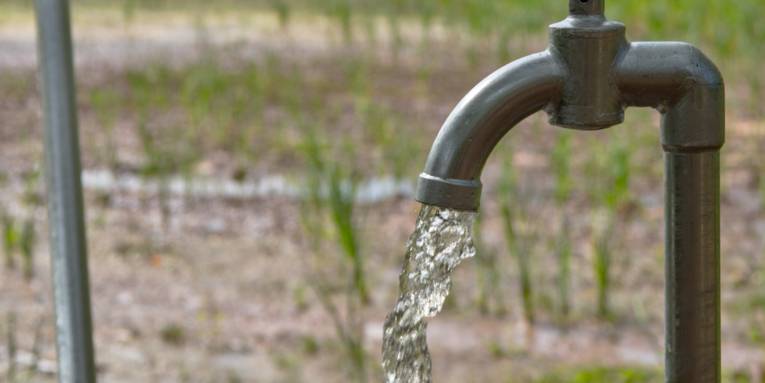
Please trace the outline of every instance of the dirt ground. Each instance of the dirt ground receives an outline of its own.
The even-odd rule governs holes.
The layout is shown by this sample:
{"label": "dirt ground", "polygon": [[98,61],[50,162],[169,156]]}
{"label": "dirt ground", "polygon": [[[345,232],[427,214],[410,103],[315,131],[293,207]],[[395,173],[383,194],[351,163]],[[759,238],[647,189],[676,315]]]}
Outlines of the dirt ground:
{"label": "dirt ground", "polygon": [[[104,382],[346,382],[345,363],[331,322],[304,279],[310,248],[300,221],[301,201],[278,195],[248,198],[171,196],[169,222],[164,222],[156,193],[138,190],[86,190],[92,298],[99,377]],[[475,306],[477,270],[469,261],[456,272],[453,303],[429,326],[429,342],[434,360],[434,382],[532,382],[551,371],[597,367],[660,370],[663,362],[663,260],[661,155],[659,147],[641,153],[637,161],[651,175],[638,178],[634,185],[639,212],[619,225],[622,233],[614,266],[613,321],[593,320],[595,294],[590,271],[587,205],[573,201],[565,210],[574,220],[573,316],[564,324],[543,311],[536,326],[525,325],[520,306],[513,258],[501,256],[502,286],[509,311],[505,316],[481,315]],[[110,83],[110,76],[152,61],[166,61],[180,67],[199,58],[206,44],[237,47],[240,59],[256,59],[262,50],[282,52],[284,61],[318,60],[349,52],[319,20],[293,29],[285,36],[272,16],[251,16],[260,23],[213,18],[205,25],[213,37],[200,42],[196,25],[186,18],[147,19],[127,27],[115,27],[109,17],[75,16],[92,21],[75,27],[78,78],[83,85]],[[28,202],[29,194],[41,196],[43,184],[28,185],[29,175],[40,171],[42,155],[39,99],[33,92],[23,97],[0,97],[0,198],[4,211],[35,221],[40,242],[35,252],[36,277],[27,282],[18,270],[0,270],[0,340],[15,334],[19,375],[32,382],[54,382],[55,358],[50,278],[44,204]],[[727,376],[745,376],[758,383],[765,379],[765,295],[762,289],[765,216],[758,188],[759,168],[748,153],[757,153],[764,123],[734,110],[729,119],[729,138],[724,156],[723,201],[723,364]],[[373,303],[363,311],[365,345],[377,380],[383,318],[394,302],[404,246],[419,208],[409,195],[392,195],[358,207]],[[484,73],[466,72],[466,65],[450,66],[446,49],[434,48],[433,82],[445,84],[432,98],[408,106],[433,135],[451,107]],[[22,18],[0,24],[0,76],[32,79],[36,57],[32,21]],[[531,190],[550,190],[547,158],[554,129],[527,129],[510,134],[523,145],[514,146],[519,175]],[[488,247],[505,253],[501,221],[494,202],[487,201],[484,234]],[[551,299],[553,258],[542,244],[534,265],[540,284],[542,306]],[[533,199],[529,209],[539,218],[558,216],[549,199]],[[89,108],[81,107],[83,141],[100,129]],[[491,162],[484,180],[492,196],[502,164]],[[292,173],[296,170],[260,165],[255,175]],[[416,62],[420,56],[404,51],[400,68]],[[0,348],[0,371],[10,364],[7,346]],[[86,171],[99,170],[85,146]],[[127,133],[123,158],[136,158]],[[412,72],[384,74],[404,83]],[[533,39],[518,45],[538,46],[543,39]],[[9,328],[9,316],[16,316],[16,329]],[[210,160],[214,169],[227,161]]]}

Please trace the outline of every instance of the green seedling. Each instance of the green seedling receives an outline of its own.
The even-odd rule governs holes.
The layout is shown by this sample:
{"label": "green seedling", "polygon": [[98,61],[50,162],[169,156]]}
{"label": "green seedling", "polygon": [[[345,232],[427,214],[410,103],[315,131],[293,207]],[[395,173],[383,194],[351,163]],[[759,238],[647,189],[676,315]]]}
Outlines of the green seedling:
{"label": "green seedling", "polygon": [[618,142],[611,145],[607,162],[608,185],[606,189],[604,202],[607,209],[615,213],[624,208],[630,201],[631,197],[629,188],[631,177],[631,149],[626,142]]}
{"label": "green seedling", "polygon": [[565,214],[565,207],[571,196],[573,185],[570,168],[571,154],[571,135],[567,132],[563,132],[559,135],[552,153],[552,167],[555,178],[555,202],[559,211],[563,212],[560,222],[556,251],[558,263],[558,273],[557,280],[559,299],[559,306],[561,317],[566,318],[569,314],[571,305],[569,295],[572,248],[571,246],[569,222]]}
{"label": "green seedling", "polygon": [[520,245],[515,225],[515,219],[509,204],[502,204],[501,212],[505,228],[505,237],[511,252],[516,257],[520,280],[520,287],[524,316],[526,320],[529,324],[534,324],[536,315],[535,310],[534,295],[531,272],[530,257],[528,253],[528,248]]}
{"label": "green seedling", "polygon": [[7,269],[15,269],[16,265],[15,256],[15,250],[19,241],[19,234],[14,221],[12,217],[4,214],[2,217],[3,248],[5,261],[5,265]]}
{"label": "green seedling", "polygon": [[332,220],[336,229],[340,248],[344,251],[345,255],[352,264],[354,286],[362,303],[366,305],[370,300],[364,269],[364,264],[362,256],[359,249],[358,230],[353,221],[353,215],[355,200],[355,185],[345,183],[345,179],[340,169],[330,169],[329,204]]}
{"label": "green seedling", "polygon": [[158,195],[161,220],[163,229],[167,230],[169,223],[169,215],[170,211],[169,204],[169,193],[168,189],[169,181],[168,179],[173,171],[171,162],[166,153],[159,148],[154,136],[147,126],[142,120],[139,124],[139,135],[143,151],[147,161],[142,170],[142,176],[149,178],[154,178],[158,179]]}
{"label": "green seedling", "polygon": [[623,140],[609,143],[608,148],[604,151],[605,155],[591,160],[588,171],[600,180],[600,186],[592,189],[594,199],[599,207],[595,220],[599,225],[593,228],[592,240],[593,258],[593,269],[595,277],[597,292],[597,313],[600,318],[607,319],[612,315],[609,302],[609,291],[611,287],[612,247],[614,243],[613,237],[618,234],[616,224],[626,219],[627,207],[631,200],[630,189],[632,147]]}
{"label": "green seedling", "polygon": [[187,334],[185,328],[175,323],[171,323],[164,326],[160,331],[160,337],[163,342],[169,345],[177,347],[181,346],[186,342],[187,338]]}
{"label": "green seedling", "polygon": [[611,236],[613,234],[611,222],[608,222],[608,217],[604,217],[605,221],[601,224],[602,226],[595,235],[593,252],[594,254],[594,261],[593,265],[597,291],[597,315],[602,319],[608,319],[611,315],[609,295],[609,291],[611,283],[610,271],[612,259],[610,244]]}
{"label": "green seedling", "polygon": [[122,101],[119,95],[113,90],[109,88],[96,88],[90,91],[90,101],[98,122],[105,135],[105,142],[101,145],[102,151],[101,157],[106,164],[108,168],[115,172],[118,170],[119,162],[116,138],[114,129],[117,118],[117,113]]}
{"label": "green seedling", "polygon": [[497,256],[497,252],[487,246],[484,241],[482,233],[483,223],[482,214],[479,214],[473,226],[474,230],[473,237],[476,250],[476,254],[479,288],[479,294],[477,300],[477,304],[481,312],[485,315],[493,314],[502,315],[505,313],[504,300],[501,283],[501,277],[499,261]]}
{"label": "green seedling", "polygon": [[497,38],[497,44],[496,48],[498,61],[501,64],[505,64],[511,62],[513,59],[513,53],[510,48],[510,44],[514,36],[512,29],[509,25],[507,25],[499,31]]}
{"label": "green seedling", "polygon": [[319,302],[331,318],[335,328],[338,337],[346,355],[343,359],[351,362],[350,367],[351,378],[353,382],[364,383],[368,382],[368,356],[363,346],[364,342],[364,334],[363,325],[360,315],[359,308],[350,301],[346,308],[346,318],[342,317],[338,305],[332,301],[332,293],[326,290],[326,286],[322,283],[314,281],[312,284],[316,292]]}
{"label": "green seedling", "polygon": [[197,132],[192,124],[191,129],[174,124],[161,125],[154,121],[153,117],[168,109],[177,102],[176,76],[170,68],[158,65],[150,67],[142,72],[129,72],[127,76],[130,85],[129,100],[137,111],[137,131],[141,150],[143,151],[144,163],[141,169],[141,176],[157,181],[160,212],[163,229],[167,230],[170,219],[169,199],[170,195],[168,188],[170,179],[174,174],[181,174],[189,177],[195,165],[201,158],[203,152]]}
{"label": "green seedling", "polygon": [[556,252],[558,263],[558,267],[557,286],[559,298],[559,309],[561,317],[564,319],[568,318],[571,310],[570,296],[571,276],[571,269],[572,247],[570,235],[570,222],[568,217],[563,216],[556,246]]}
{"label": "green seedling", "polygon": [[39,168],[34,168],[34,169],[24,172],[23,177],[24,182],[23,201],[29,208],[33,209],[43,205],[43,198],[39,186],[39,182],[41,174]]}
{"label": "green seedling", "polygon": [[130,24],[134,19],[136,11],[137,5],[137,0],[123,0],[123,4],[122,8],[123,18],[126,24]]}
{"label": "green seedling", "polygon": [[391,42],[390,46],[391,52],[394,62],[398,62],[400,57],[400,52],[405,48],[406,40],[403,35],[399,12],[395,7],[390,7],[385,14],[385,18]]}
{"label": "green seedling", "polygon": [[[353,182],[349,182],[349,172],[337,161],[329,159],[328,146],[320,141],[314,127],[304,127],[304,138],[300,150],[310,170],[310,174],[308,182],[310,191],[301,210],[301,218],[313,255],[311,259],[315,264],[310,266],[311,272],[306,276],[307,284],[315,293],[321,306],[331,319],[345,354],[344,360],[349,361],[352,382],[368,382],[368,357],[364,348],[364,337],[362,307],[368,304],[370,300],[364,268],[363,254],[360,250],[359,228],[354,219],[355,197],[355,187]],[[332,275],[327,275],[318,271],[334,260],[350,269],[349,283],[335,287],[342,278],[337,278],[336,270],[331,271]],[[326,258],[324,248],[332,243],[334,248],[338,249],[342,255],[339,259]],[[338,291],[343,293],[345,304],[340,306],[334,298]],[[325,223],[328,219],[334,229],[332,233],[328,232]]]}
{"label": "green seedling", "polygon": [[23,272],[25,279],[29,280],[33,279],[35,274],[34,261],[34,254],[36,247],[36,243],[37,239],[34,221],[30,219],[31,220],[26,221],[21,232],[19,240],[19,248],[22,256],[23,264]]}
{"label": "green seedling", "polygon": [[281,28],[286,30],[288,28],[291,16],[291,10],[290,6],[286,0],[272,0],[271,3],[272,7],[276,13],[278,18],[279,22]]}
{"label": "green seedling", "polygon": [[519,200],[520,193],[518,193],[516,179],[512,161],[512,154],[506,156],[503,175],[500,185],[500,212],[504,225],[504,233],[507,246],[510,252],[516,259],[519,272],[520,289],[523,306],[524,317],[529,324],[535,323],[535,312],[534,291],[532,282],[530,246],[527,232],[520,234],[516,224],[524,222],[524,215],[521,210],[523,205]]}
{"label": "green seedling", "polygon": [[331,0],[329,5],[329,9],[328,9],[330,17],[336,21],[342,34],[345,43],[349,44],[353,42],[353,18],[354,8],[350,0]]}
{"label": "green seedling", "polygon": [[555,201],[558,206],[562,206],[567,203],[571,196],[573,185],[573,181],[571,176],[570,163],[572,159],[571,146],[571,134],[568,132],[560,132],[552,152],[551,160],[552,164],[552,168],[555,178]]}

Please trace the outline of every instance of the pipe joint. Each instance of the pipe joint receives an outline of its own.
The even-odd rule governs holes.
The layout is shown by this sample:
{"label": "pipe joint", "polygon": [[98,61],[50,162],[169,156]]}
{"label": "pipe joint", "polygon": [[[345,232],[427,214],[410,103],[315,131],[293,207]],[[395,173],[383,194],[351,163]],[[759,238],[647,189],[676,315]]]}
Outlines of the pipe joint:
{"label": "pipe joint", "polygon": [[[628,46],[625,35],[625,27],[622,23],[608,21],[602,14],[578,14],[574,13],[564,20],[550,26],[550,49],[566,69],[566,75],[560,100],[548,110],[551,124],[579,130],[597,130],[620,124],[624,118],[624,109],[619,96],[619,89],[612,69],[624,49]],[[595,2],[591,1],[571,0],[582,6],[592,6]]]}
{"label": "pipe joint", "polygon": [[680,42],[642,42],[631,44],[625,53],[615,70],[624,104],[630,106],[656,107],[662,114],[662,144],[668,151],[702,151],[719,149],[725,143],[725,94],[723,77],[714,63],[697,48],[689,44]]}

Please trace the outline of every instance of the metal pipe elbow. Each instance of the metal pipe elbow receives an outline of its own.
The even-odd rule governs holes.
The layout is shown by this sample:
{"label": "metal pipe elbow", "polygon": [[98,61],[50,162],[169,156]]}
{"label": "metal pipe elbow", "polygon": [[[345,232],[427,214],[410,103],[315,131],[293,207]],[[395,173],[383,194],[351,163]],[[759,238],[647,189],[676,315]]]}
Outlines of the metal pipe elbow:
{"label": "metal pipe elbow", "polygon": [[702,51],[690,44],[681,42],[639,42],[631,44],[615,68],[618,85],[620,89],[623,103],[628,106],[645,106],[657,108],[662,114],[662,145],[669,151],[697,151],[716,150],[723,146],[725,139],[725,87],[723,78],[718,68]]}
{"label": "metal pipe elbow", "polygon": [[496,71],[481,82],[465,96],[451,113],[442,127],[430,151],[424,172],[419,177],[416,196],[418,202],[466,211],[476,211],[479,206],[482,185],[480,179],[481,172],[491,152],[505,134],[523,119],[553,103],[561,93],[565,75],[562,67],[550,52],[546,51],[517,60]]}

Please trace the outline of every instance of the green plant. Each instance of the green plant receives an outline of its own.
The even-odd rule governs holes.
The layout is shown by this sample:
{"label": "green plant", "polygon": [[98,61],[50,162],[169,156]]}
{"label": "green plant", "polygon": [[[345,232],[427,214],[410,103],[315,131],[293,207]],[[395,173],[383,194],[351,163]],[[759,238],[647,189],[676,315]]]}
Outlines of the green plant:
{"label": "green plant", "polygon": [[608,154],[606,174],[608,183],[605,188],[604,201],[606,208],[612,212],[618,212],[629,203],[631,197],[629,188],[631,177],[631,147],[623,139],[611,144]]}
{"label": "green plant", "polygon": [[297,355],[291,354],[280,351],[272,354],[271,356],[272,362],[282,374],[281,382],[290,383],[295,383],[302,382],[302,365]]}
{"label": "green plant", "polygon": [[611,314],[609,296],[609,291],[611,283],[610,275],[610,271],[612,259],[610,246],[612,231],[612,226],[609,217],[605,216],[599,228],[594,235],[593,262],[594,275],[596,280],[597,296],[597,313],[600,318],[604,319],[608,319]]}
{"label": "green plant", "polygon": [[[321,306],[331,319],[337,336],[345,354],[344,360],[350,361],[352,380],[358,382],[368,382],[368,359],[364,346],[364,335],[362,309],[370,300],[364,268],[363,254],[360,250],[359,231],[354,219],[355,187],[348,170],[338,161],[332,160],[326,145],[319,140],[314,128],[305,127],[303,142],[300,149],[310,170],[308,195],[301,209],[301,219],[312,254],[307,260],[311,262],[306,277],[307,284],[314,292]],[[340,258],[327,257],[326,247],[333,247],[343,253]],[[344,278],[337,278],[337,268],[344,269],[343,265],[349,268],[347,283],[343,282]],[[342,293],[344,304],[339,304],[336,299],[337,293]],[[334,230],[328,231],[325,223],[328,219]]]}
{"label": "green plant", "polygon": [[14,221],[12,217],[6,214],[3,214],[2,219],[3,247],[6,269],[15,269],[16,265],[14,251],[17,245],[19,235]]}
{"label": "green plant", "polygon": [[123,19],[126,24],[128,24],[132,22],[135,16],[137,5],[138,7],[137,0],[123,0],[122,12],[123,14]]}
{"label": "green plant", "polygon": [[[345,356],[342,360],[351,362],[343,365],[351,366],[350,371],[352,381],[363,383],[368,381],[368,357],[364,345],[364,335],[363,322],[360,310],[361,305],[352,289],[340,289],[345,292],[345,305],[339,305],[334,298],[336,294],[328,276],[323,275],[314,272],[306,277],[307,282],[314,292],[320,305],[331,320],[340,343],[343,347]],[[313,251],[321,251],[319,248]]]}
{"label": "green plant", "polygon": [[474,234],[473,232],[474,245],[476,249],[476,261],[478,276],[479,294],[477,300],[477,304],[480,311],[486,315],[491,314],[502,315],[505,313],[504,300],[501,283],[501,275],[499,261],[497,256],[497,252],[487,246],[484,241],[482,233],[483,223],[482,214],[479,214],[473,226]]}
{"label": "green plant", "polygon": [[400,17],[400,11],[395,2],[391,1],[392,2],[386,2],[388,5],[385,10],[385,18],[391,42],[390,48],[394,61],[398,62],[401,50],[405,47],[406,40],[403,35]]}
{"label": "green plant", "polygon": [[573,182],[571,177],[570,162],[572,160],[571,145],[571,133],[564,131],[558,134],[552,153],[551,160],[553,173],[555,177],[555,201],[558,206],[562,206],[566,204],[570,198],[573,187]]}
{"label": "green plant", "polygon": [[353,42],[353,15],[354,9],[351,0],[333,0],[325,2],[328,4],[328,11],[331,18],[335,20],[338,24],[345,43],[349,44]]}
{"label": "green plant", "polygon": [[169,345],[176,346],[176,347],[181,346],[186,342],[187,334],[185,328],[175,323],[171,323],[164,326],[160,331],[160,337],[163,342]]}
{"label": "green plant", "polygon": [[364,268],[364,262],[359,243],[359,230],[354,221],[354,212],[356,200],[356,182],[350,171],[343,166],[340,162],[330,161],[323,146],[319,141],[315,131],[307,127],[304,142],[301,148],[310,167],[311,179],[310,184],[313,195],[310,197],[311,207],[319,212],[326,210],[335,230],[334,237],[339,248],[351,266],[352,272],[352,284],[360,302],[365,305],[369,303],[370,298]]}
{"label": "green plant", "polygon": [[271,4],[278,17],[279,23],[282,29],[286,29],[289,25],[289,23],[291,16],[291,10],[290,6],[287,1],[283,0],[271,0]]}
{"label": "green plant", "polygon": [[25,222],[19,240],[19,247],[23,261],[23,272],[25,279],[30,280],[34,277],[35,273],[34,262],[34,253],[35,251],[37,238],[35,228],[34,221],[30,219]]}
{"label": "green plant", "polygon": [[169,227],[170,214],[169,199],[170,195],[169,188],[170,179],[175,174],[191,175],[194,166],[200,159],[203,152],[201,142],[194,125],[190,129],[180,128],[184,125],[179,121],[160,123],[155,118],[172,107],[177,101],[177,90],[176,78],[170,68],[160,65],[154,65],[142,71],[131,71],[126,75],[129,86],[129,94],[128,101],[136,111],[136,129],[144,161],[139,173],[145,178],[157,181],[159,206],[163,230]]}
{"label": "green plant", "polygon": [[138,130],[142,148],[146,157],[147,161],[144,166],[141,173],[145,177],[158,179],[158,190],[157,194],[158,198],[160,215],[163,229],[167,230],[170,221],[169,192],[169,179],[174,169],[173,159],[164,151],[160,147],[153,134],[147,126],[146,122],[140,121]]}
{"label": "green plant", "polygon": [[365,132],[369,137],[374,150],[381,152],[380,170],[390,172],[395,178],[403,178],[413,167],[413,163],[419,163],[418,159],[420,150],[414,132],[405,132],[395,110],[383,106],[379,101],[374,99],[367,79],[369,75],[360,63],[354,63],[349,70],[349,76],[352,80],[352,88],[354,95],[354,108],[361,125],[365,127]]}
{"label": "green plant", "polygon": [[310,356],[316,355],[319,352],[320,348],[319,342],[312,336],[307,335],[302,337],[301,338],[301,345],[302,351],[306,354]]}
{"label": "green plant", "polygon": [[22,200],[26,204],[28,208],[33,209],[43,205],[43,198],[39,186],[39,182],[41,174],[39,168],[35,168],[24,172],[23,175],[24,186]]}
{"label": "green plant", "polygon": [[616,223],[626,221],[626,208],[631,199],[629,187],[631,178],[631,155],[632,149],[626,139],[608,143],[608,148],[599,152],[605,154],[592,159],[588,170],[593,177],[599,177],[600,181],[599,185],[591,190],[598,207],[593,219],[596,224],[592,235],[593,267],[597,291],[597,313],[600,318],[607,319],[611,316],[609,300],[609,291],[611,287],[612,247],[614,243],[614,236],[618,233]]}
{"label": "green plant", "polygon": [[567,132],[561,132],[558,137],[552,152],[552,166],[555,179],[555,200],[558,210],[562,212],[558,234],[558,239],[556,249],[558,268],[557,284],[559,297],[559,308],[561,316],[565,319],[570,313],[570,302],[569,293],[572,250],[570,236],[570,225],[564,209],[570,198],[573,185],[570,168],[571,154],[571,135]]}
{"label": "green plant", "polygon": [[114,130],[119,108],[122,101],[118,93],[110,88],[95,88],[90,91],[90,101],[98,122],[105,135],[105,142],[100,146],[102,159],[106,164],[108,168],[115,172],[118,168],[119,162],[116,139]]}
{"label": "green plant", "polygon": [[516,260],[519,273],[519,278],[521,297],[525,319],[530,325],[535,322],[535,311],[534,292],[532,280],[530,247],[531,238],[530,227],[524,227],[524,233],[519,233],[517,223],[525,224],[525,215],[522,211],[523,207],[520,201],[520,194],[517,189],[515,175],[512,160],[512,155],[508,155],[505,160],[503,176],[500,186],[500,212],[504,225],[504,234],[508,249]]}
{"label": "green plant", "polygon": [[559,298],[559,309],[561,317],[565,320],[570,315],[571,307],[569,290],[571,285],[571,271],[572,245],[570,235],[570,221],[568,217],[563,216],[558,235],[558,239],[556,245],[556,252],[558,264],[557,287]]}
{"label": "green plant", "polygon": [[520,245],[515,224],[515,219],[509,204],[502,204],[501,212],[505,228],[505,237],[511,252],[516,259],[519,272],[520,289],[523,306],[524,317],[529,324],[535,323],[535,308],[530,259],[528,248]]}
{"label": "green plant", "polygon": [[355,202],[355,191],[356,187],[354,183],[344,183],[348,179],[339,167],[334,167],[329,174],[329,200],[332,220],[336,229],[339,244],[345,255],[352,264],[353,284],[361,302],[366,305],[370,299],[365,275],[363,258],[359,249],[358,230],[353,221],[353,214]]}

